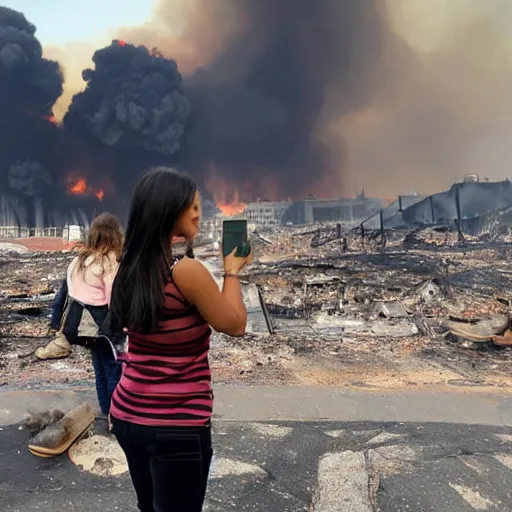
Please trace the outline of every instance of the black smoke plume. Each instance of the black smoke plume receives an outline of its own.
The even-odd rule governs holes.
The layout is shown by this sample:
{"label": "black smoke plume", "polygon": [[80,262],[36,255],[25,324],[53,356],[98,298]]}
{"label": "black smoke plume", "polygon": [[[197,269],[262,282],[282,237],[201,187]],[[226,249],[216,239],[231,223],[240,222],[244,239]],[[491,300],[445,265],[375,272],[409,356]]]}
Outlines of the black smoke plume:
{"label": "black smoke plume", "polygon": [[[52,107],[62,91],[62,74],[57,63],[43,58],[40,44],[35,37],[35,28],[20,14],[5,8],[0,9],[0,134],[14,139],[13,149],[0,154],[1,180],[17,194],[29,196],[43,194],[50,181],[61,183],[69,170],[78,175],[107,175],[124,200],[135,178],[149,164],[167,163],[185,168],[206,182],[212,168],[235,187],[249,181],[251,190],[244,199],[285,197],[314,192],[315,183],[328,177],[333,185],[346,154],[342,142],[336,147],[327,143],[321,129],[331,121],[364,105],[374,86],[372,78],[389,32],[376,0],[216,0],[205,7],[209,14],[203,35],[193,24],[184,32],[187,37],[206,41],[215,39],[217,27],[222,27],[222,42],[194,72],[182,79],[172,53],[162,47],[166,59],[146,41],[144,47],[117,41],[93,54],[94,67],[83,72],[85,89],[74,96],[61,128],[49,122]],[[274,191],[268,191],[268,182],[274,185]]]}
{"label": "black smoke plume", "polygon": [[67,134],[71,138],[76,149],[69,165],[80,170],[80,174],[97,181],[101,189],[106,175],[112,185],[106,192],[106,206],[124,220],[128,200],[138,177],[150,166],[163,164],[178,165],[176,158],[190,111],[190,103],[185,93],[175,60],[165,58],[157,51],[116,40],[109,46],[96,51],[93,56],[94,69],[84,69],[82,76],[86,84],[83,91],[73,96],[72,102],[63,120],[63,126]]}
{"label": "black smoke plume", "polygon": [[[208,4],[191,1],[191,11],[207,11],[208,24],[195,26],[193,18],[177,45],[166,45],[176,19],[169,19],[169,29],[161,32],[154,42],[169,58],[182,55],[180,46],[186,48],[196,40],[212,41],[221,27],[229,34],[213,58],[184,78],[185,99],[175,61],[163,59],[142,47],[115,44],[94,53],[95,69],[85,71],[86,91],[75,96],[64,122],[70,130],[85,130],[107,146],[130,149],[137,148],[162,154],[207,182],[212,168],[236,189],[246,182],[250,182],[250,195],[243,199],[288,197],[314,191],[314,183],[328,177],[334,185],[345,156],[344,144],[326,145],[321,132],[327,120],[357,108],[366,101],[375,65],[380,57],[383,39],[389,35],[375,0],[340,1],[326,0],[217,0]],[[166,0],[161,2],[162,22],[166,23],[165,12],[173,12]],[[150,32],[159,33],[155,28],[138,40],[152,47]],[[128,38],[137,40],[136,27]],[[269,181],[275,188],[269,194]]]}
{"label": "black smoke plume", "polygon": [[[41,202],[51,202],[60,171],[59,156],[60,132],[51,120],[52,114],[52,106],[62,93],[63,77],[58,63],[42,57],[42,48],[35,36],[35,27],[27,21],[22,14],[5,7],[0,7],[0,190],[13,196],[12,201],[2,201],[4,205],[14,203],[22,206],[18,207],[14,218],[20,218],[20,211],[24,211],[29,222],[34,223],[34,213],[27,212],[33,205],[33,199],[39,196]],[[3,217],[13,217],[5,211],[0,211]]]}
{"label": "black smoke plume", "polygon": [[50,116],[52,107],[63,91],[62,83],[63,77],[58,63],[42,58],[42,46],[35,36],[36,28],[20,13],[5,7],[0,7],[0,104],[3,112],[14,112],[36,117]]}
{"label": "black smoke plume", "polygon": [[93,136],[107,147],[132,152],[137,149],[169,156],[174,154],[179,148],[185,125],[189,115],[190,105],[183,90],[181,77],[175,60],[166,59],[155,50],[151,51],[142,46],[136,46],[119,41],[114,41],[111,45],[95,52],[93,57],[94,69],[84,69],[82,76],[87,85],[84,91],[74,96],[72,103],[64,119],[65,126],[72,131],[84,131]]}
{"label": "black smoke plume", "polygon": [[51,178],[49,172],[36,161],[31,160],[20,162],[16,162],[9,168],[8,175],[9,186],[13,190],[30,197],[37,196],[46,195],[49,191],[52,184]]}

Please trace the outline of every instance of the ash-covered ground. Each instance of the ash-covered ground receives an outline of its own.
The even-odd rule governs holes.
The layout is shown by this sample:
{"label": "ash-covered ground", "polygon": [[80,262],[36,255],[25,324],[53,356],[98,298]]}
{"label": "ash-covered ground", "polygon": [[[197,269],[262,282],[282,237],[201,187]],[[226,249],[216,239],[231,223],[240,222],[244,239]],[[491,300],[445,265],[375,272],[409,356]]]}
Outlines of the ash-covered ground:
{"label": "ash-covered ground", "polygon": [[[430,231],[415,234],[415,246],[406,250],[399,236],[383,249],[350,235],[344,243],[338,239],[316,244],[320,233],[310,230],[283,230],[254,239],[258,260],[244,273],[243,281],[259,288],[270,316],[273,333],[265,333],[258,329],[244,337],[235,339],[216,334],[212,338],[211,362],[216,383],[314,385],[376,389],[416,386],[452,386],[475,389],[508,388],[512,350],[509,345],[510,306],[512,302],[512,247],[504,242],[491,244],[472,240],[463,245]],[[0,384],[9,387],[82,385],[91,381],[93,373],[87,350],[77,347],[68,359],[41,362],[33,354],[36,348],[45,345],[50,338],[48,319],[53,298],[73,254],[57,252],[27,252],[23,254],[5,251],[0,256]]]}

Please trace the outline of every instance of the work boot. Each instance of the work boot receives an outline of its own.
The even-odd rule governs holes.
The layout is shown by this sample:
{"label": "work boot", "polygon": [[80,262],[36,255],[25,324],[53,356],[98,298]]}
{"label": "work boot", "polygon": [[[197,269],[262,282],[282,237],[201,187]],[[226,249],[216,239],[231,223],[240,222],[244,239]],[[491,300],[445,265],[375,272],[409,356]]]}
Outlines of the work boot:
{"label": "work boot", "polygon": [[51,341],[44,347],[40,347],[35,351],[35,355],[38,359],[43,360],[61,358],[69,356],[72,352],[72,348],[66,337],[63,333],[57,333],[56,337]]}

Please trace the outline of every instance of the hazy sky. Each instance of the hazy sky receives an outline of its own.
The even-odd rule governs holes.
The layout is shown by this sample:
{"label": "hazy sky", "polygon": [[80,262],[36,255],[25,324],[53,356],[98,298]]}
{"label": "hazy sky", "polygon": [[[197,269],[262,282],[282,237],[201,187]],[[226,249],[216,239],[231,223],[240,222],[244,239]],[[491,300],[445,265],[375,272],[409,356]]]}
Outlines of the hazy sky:
{"label": "hazy sky", "polygon": [[[45,45],[61,45],[69,42],[93,40],[106,35],[117,27],[138,25],[150,18],[157,0],[83,0],[79,2],[68,0],[4,0],[2,4],[24,13],[28,20],[36,25],[38,39]],[[436,38],[437,33],[446,29],[446,24],[453,23],[453,17],[462,11],[471,12],[480,9],[485,10],[490,5],[495,11],[498,5],[503,14],[502,21],[512,30],[512,0],[387,0],[395,22],[401,25],[401,32],[417,41],[419,45],[429,47]],[[178,6],[184,0],[176,0]],[[216,0],[204,0],[213,2]]]}
{"label": "hazy sky", "polygon": [[67,0],[4,0],[1,5],[23,12],[29,21],[36,25],[38,39],[44,44],[61,44],[72,41],[93,39],[106,33],[114,27],[136,25],[149,18],[154,2],[150,0],[81,0],[77,1]]}

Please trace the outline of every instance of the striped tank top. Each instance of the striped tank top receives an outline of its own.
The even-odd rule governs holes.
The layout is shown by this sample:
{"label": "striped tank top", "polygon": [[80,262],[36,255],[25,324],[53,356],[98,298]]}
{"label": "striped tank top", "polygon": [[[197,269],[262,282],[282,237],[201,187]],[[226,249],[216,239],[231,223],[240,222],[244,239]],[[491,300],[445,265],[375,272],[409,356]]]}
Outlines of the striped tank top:
{"label": "striped tank top", "polygon": [[128,351],[124,359],[123,374],[113,394],[110,411],[112,416],[117,419],[148,426],[204,426],[210,423],[212,414],[213,396],[208,356],[211,330],[196,308],[188,303],[171,279],[166,285],[164,291],[164,305],[161,312],[158,330],[150,333],[128,332]]}

